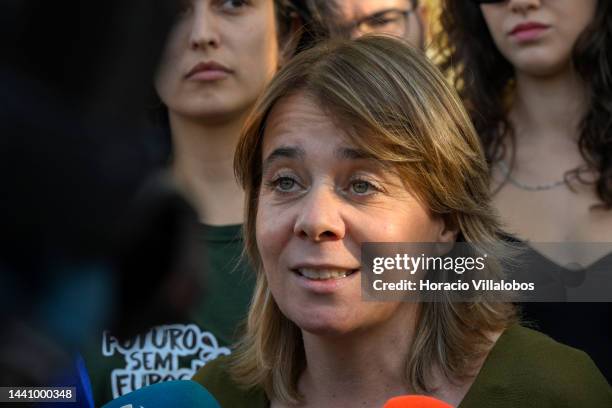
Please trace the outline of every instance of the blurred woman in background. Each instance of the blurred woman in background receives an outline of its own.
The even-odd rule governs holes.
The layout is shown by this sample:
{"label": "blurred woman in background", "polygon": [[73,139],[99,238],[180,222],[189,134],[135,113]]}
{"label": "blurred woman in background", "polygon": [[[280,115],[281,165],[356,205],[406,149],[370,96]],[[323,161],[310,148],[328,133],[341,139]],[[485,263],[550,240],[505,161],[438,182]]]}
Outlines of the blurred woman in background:
{"label": "blurred woman in background", "polygon": [[156,90],[167,109],[172,141],[172,169],[176,180],[191,197],[198,210],[202,223],[215,226],[240,224],[242,220],[242,193],[235,181],[231,164],[235,148],[244,120],[252,105],[285,57],[290,25],[289,10],[284,2],[269,0],[196,0],[186,2],[179,19],[168,39],[166,50],[156,78]]}
{"label": "blurred woman in background", "polygon": [[[441,68],[452,76],[476,128],[491,166],[494,203],[501,214],[505,229],[512,233],[512,239],[526,242],[530,257],[535,260],[532,276],[547,279],[550,285],[568,297],[573,287],[594,278],[609,282],[612,277],[612,248],[608,245],[584,245],[567,243],[611,243],[612,237],[612,53],[612,3],[601,0],[549,0],[463,1],[445,0],[441,17],[443,31],[438,45],[442,51]],[[608,378],[612,379],[612,303],[590,304],[524,304],[524,318],[557,340],[587,351]]]}
{"label": "blurred woman in background", "polygon": [[[235,148],[245,119],[257,98],[281,65],[293,54],[303,24],[317,28],[309,20],[308,7],[288,0],[181,0],[181,10],[167,40],[164,53],[155,78],[155,87],[160,100],[161,120],[171,135],[171,152],[170,168],[174,181],[186,195],[198,213],[198,251],[203,256],[206,291],[189,322],[169,322],[146,333],[130,345],[121,345],[107,333],[88,359],[96,396],[99,402],[105,402],[153,382],[191,377],[199,366],[223,354],[228,354],[239,324],[245,317],[254,282],[250,268],[239,259],[243,249],[241,234],[243,215],[243,194],[235,179],[232,164]],[[171,345],[196,336],[189,349],[180,349]],[[307,48],[308,44],[302,40],[299,47]],[[146,270],[141,279],[147,279]]]}

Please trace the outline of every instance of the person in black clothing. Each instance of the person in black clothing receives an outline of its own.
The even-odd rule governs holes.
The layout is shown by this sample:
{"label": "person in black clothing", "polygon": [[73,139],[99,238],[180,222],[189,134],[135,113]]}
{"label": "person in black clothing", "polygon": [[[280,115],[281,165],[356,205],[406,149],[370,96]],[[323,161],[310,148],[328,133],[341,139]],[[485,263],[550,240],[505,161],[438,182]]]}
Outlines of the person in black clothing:
{"label": "person in black clothing", "polygon": [[[569,302],[576,285],[588,285],[601,278],[609,282],[612,278],[612,130],[610,123],[612,112],[612,53],[612,4],[607,1],[590,0],[578,2],[566,0],[446,1],[441,16],[442,32],[438,40],[442,55],[439,67],[453,77],[486,151],[493,178],[494,203],[501,214],[507,231],[517,240],[524,241],[528,254],[539,266],[529,271],[535,275],[547,274]],[[612,374],[612,303],[530,303],[523,305],[523,318],[557,340],[588,352],[610,381]],[[599,244],[569,246],[571,242]]]}
{"label": "person in black clothing", "polygon": [[[0,67],[0,182],[4,194],[0,202],[0,320],[2,324],[0,344],[0,386],[75,386],[79,406],[93,406],[86,368],[79,354],[89,338],[107,326],[122,340],[148,327],[185,317],[197,284],[188,252],[194,212],[178,192],[156,177],[166,155],[161,135],[147,127],[144,107],[154,69],[176,10],[173,2],[151,2],[147,0],[112,0],[100,3],[73,1],[54,3],[44,1],[6,2],[0,3],[0,29],[3,57]],[[126,296],[139,289],[141,297]]]}

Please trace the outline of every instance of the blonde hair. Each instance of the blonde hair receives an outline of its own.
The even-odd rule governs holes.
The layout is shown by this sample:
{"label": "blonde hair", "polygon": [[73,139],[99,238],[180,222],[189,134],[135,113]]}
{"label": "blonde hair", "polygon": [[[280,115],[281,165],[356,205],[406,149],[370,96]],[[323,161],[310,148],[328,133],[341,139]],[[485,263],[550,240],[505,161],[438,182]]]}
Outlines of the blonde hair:
{"label": "blonde hair", "polygon": [[[258,102],[246,124],[235,157],[235,172],[246,193],[245,249],[257,272],[257,282],[248,317],[246,332],[232,358],[232,373],[235,380],[246,387],[263,387],[268,395],[287,403],[295,403],[303,400],[297,389],[297,381],[306,364],[300,329],[282,314],[269,290],[255,239],[255,226],[262,167],[262,141],[268,115],[274,105],[287,96],[302,92],[315,99],[325,112],[346,130],[352,143],[375,158],[390,165],[407,183],[432,213],[443,217],[459,231],[459,240],[486,245],[496,242],[500,230],[490,203],[488,169],[473,127],[458,97],[434,66],[419,52],[400,40],[384,36],[365,36],[357,40],[329,42],[298,55],[278,73]],[[471,375],[473,363],[485,354],[491,344],[485,333],[502,330],[515,321],[515,311],[513,305],[485,299],[477,303],[453,303],[449,301],[422,304],[414,341],[406,362],[406,382],[416,390],[428,392],[433,367],[437,367],[450,379],[459,379]]]}

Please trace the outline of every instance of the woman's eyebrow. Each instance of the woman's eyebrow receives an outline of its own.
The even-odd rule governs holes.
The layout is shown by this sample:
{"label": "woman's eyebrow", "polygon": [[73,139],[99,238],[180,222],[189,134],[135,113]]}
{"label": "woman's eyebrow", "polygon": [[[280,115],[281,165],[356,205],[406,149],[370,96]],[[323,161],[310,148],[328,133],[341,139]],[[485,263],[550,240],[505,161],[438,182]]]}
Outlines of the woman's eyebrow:
{"label": "woman's eyebrow", "polygon": [[343,147],[336,150],[334,154],[335,157],[341,160],[346,160],[367,159],[375,159],[372,155],[360,149]]}
{"label": "woman's eyebrow", "polygon": [[382,170],[387,171],[391,171],[395,168],[389,163],[383,161],[372,154],[364,150],[358,148],[344,147],[340,147],[334,152],[334,156],[339,160],[345,160],[349,161],[354,160],[364,160],[368,163],[372,165],[376,166]]}
{"label": "woman's eyebrow", "polygon": [[281,146],[281,147],[274,149],[267,157],[264,161],[262,168],[264,172],[276,161],[283,158],[296,159],[303,160],[306,155],[304,150],[302,148],[291,146]]}

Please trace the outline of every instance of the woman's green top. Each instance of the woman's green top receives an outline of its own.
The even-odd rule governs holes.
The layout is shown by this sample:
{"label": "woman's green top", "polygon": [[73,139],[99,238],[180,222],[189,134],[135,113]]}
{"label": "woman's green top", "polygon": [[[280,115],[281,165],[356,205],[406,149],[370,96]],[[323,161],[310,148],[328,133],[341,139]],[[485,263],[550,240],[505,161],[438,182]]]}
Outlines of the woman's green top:
{"label": "woman's green top", "polygon": [[[474,382],[458,408],[480,408],[484,407],[507,408],[579,407],[598,408],[612,408],[612,388],[589,357],[585,353],[561,344],[536,331],[517,325],[506,330],[500,337],[490,352]],[[226,368],[227,358],[222,357],[200,368],[193,379],[208,389],[215,397],[223,408],[269,408],[269,401],[263,389],[244,390],[231,380]]]}

